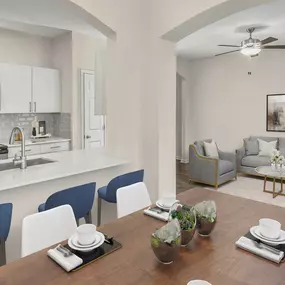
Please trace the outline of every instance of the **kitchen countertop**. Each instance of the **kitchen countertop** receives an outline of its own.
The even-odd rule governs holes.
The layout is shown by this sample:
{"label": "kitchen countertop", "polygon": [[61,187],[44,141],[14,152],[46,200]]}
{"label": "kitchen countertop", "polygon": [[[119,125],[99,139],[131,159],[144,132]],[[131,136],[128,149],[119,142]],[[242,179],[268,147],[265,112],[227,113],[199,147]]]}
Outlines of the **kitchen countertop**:
{"label": "kitchen countertop", "polygon": [[[38,155],[28,157],[28,159],[43,158],[53,160],[56,162],[34,166],[31,166],[24,170],[20,170],[19,168],[8,170],[0,171],[0,191],[6,190],[29,185],[48,181],[93,171],[95,171],[125,164],[127,163],[127,161],[109,154],[105,149],[101,149],[84,150],[75,150],[67,152],[62,152]],[[10,162],[13,160],[11,159],[0,161],[0,164]]]}
{"label": "kitchen countertop", "polygon": [[[39,139],[37,141],[33,141],[30,139],[26,139],[25,144],[27,146],[33,145],[46,144],[51,143],[64,142],[68,142],[72,140],[70,139],[63,138],[57,137],[49,137],[51,138]],[[7,145],[9,147],[19,147],[21,146],[21,142],[19,141],[12,145],[7,142],[6,143],[0,142],[0,144]]]}

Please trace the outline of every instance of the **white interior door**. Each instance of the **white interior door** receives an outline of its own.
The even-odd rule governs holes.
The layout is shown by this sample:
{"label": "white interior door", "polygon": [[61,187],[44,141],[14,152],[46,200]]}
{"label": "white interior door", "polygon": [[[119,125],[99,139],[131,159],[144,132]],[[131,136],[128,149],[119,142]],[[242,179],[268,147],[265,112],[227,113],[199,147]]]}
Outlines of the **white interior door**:
{"label": "white interior door", "polygon": [[83,97],[84,105],[83,103],[84,111],[83,109],[84,115],[84,145],[85,149],[88,149],[98,147],[104,147],[105,143],[105,116],[101,115],[95,115],[95,76],[90,72],[82,72],[83,88]]}

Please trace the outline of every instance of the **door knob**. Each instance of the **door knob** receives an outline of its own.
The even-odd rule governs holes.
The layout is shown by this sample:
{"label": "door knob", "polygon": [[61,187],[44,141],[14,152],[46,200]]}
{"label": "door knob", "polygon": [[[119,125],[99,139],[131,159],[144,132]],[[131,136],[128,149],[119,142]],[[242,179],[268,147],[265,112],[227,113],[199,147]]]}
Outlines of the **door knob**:
{"label": "door knob", "polygon": [[85,136],[86,139],[90,139],[92,137],[88,135]]}

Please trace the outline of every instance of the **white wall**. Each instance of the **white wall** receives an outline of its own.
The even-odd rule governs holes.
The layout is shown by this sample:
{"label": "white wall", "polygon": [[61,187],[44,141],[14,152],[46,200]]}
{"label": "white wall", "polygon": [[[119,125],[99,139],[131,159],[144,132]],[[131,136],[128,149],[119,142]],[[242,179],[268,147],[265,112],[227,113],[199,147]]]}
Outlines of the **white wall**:
{"label": "white wall", "polygon": [[72,94],[73,90],[72,81],[72,67],[73,69],[72,60],[72,33],[68,31],[68,33],[58,36],[52,39],[52,59],[53,67],[60,70],[61,80],[62,102],[62,113],[72,113]]}
{"label": "white wall", "polygon": [[0,62],[4,62],[13,63],[21,65],[25,65],[45,67],[52,67],[51,48],[51,40],[45,37],[35,36],[20,32],[8,30],[0,28]]}
{"label": "white wall", "polygon": [[[250,135],[279,136],[285,136],[284,133],[266,132],[266,95],[274,93],[285,93],[284,81],[285,51],[263,51],[259,57],[251,59],[239,54],[224,56],[209,59],[194,61],[178,60],[178,70],[188,66],[185,71],[190,88],[188,95],[192,104],[188,104],[188,109],[191,114],[191,119],[187,121],[188,127],[191,132],[187,139],[188,144],[196,140],[208,138],[212,138],[216,140],[220,148],[224,150],[232,151],[242,145],[242,139]],[[248,76],[248,72],[253,73]]]}

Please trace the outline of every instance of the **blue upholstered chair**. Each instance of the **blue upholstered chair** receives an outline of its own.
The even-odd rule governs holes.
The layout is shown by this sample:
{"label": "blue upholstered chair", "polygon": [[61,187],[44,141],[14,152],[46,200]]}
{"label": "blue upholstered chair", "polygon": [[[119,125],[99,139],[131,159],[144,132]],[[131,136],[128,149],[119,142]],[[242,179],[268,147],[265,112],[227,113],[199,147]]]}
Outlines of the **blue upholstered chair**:
{"label": "blue upholstered chair", "polygon": [[101,222],[101,199],[102,199],[107,202],[112,203],[117,203],[116,194],[117,190],[122,187],[128,186],[139,182],[143,182],[144,172],[144,170],[139,170],[132,172],[128,173],[118,176],[111,180],[107,186],[102,187],[98,189],[98,198],[97,219],[97,226],[100,226]]}
{"label": "blue upholstered chair", "polygon": [[0,266],[5,265],[6,263],[6,252],[5,243],[8,237],[10,229],[12,216],[12,211],[13,207],[12,203],[6,203],[4,204],[0,204]]}
{"label": "blue upholstered chair", "polygon": [[40,212],[54,208],[62,205],[69,204],[72,208],[74,212],[75,217],[77,221],[77,224],[79,224],[79,219],[84,218],[87,223],[92,223],[91,210],[93,206],[95,193],[96,183],[90,183],[78,186],[63,190],[55,193],[50,196],[45,203],[39,205],[38,210]]}

